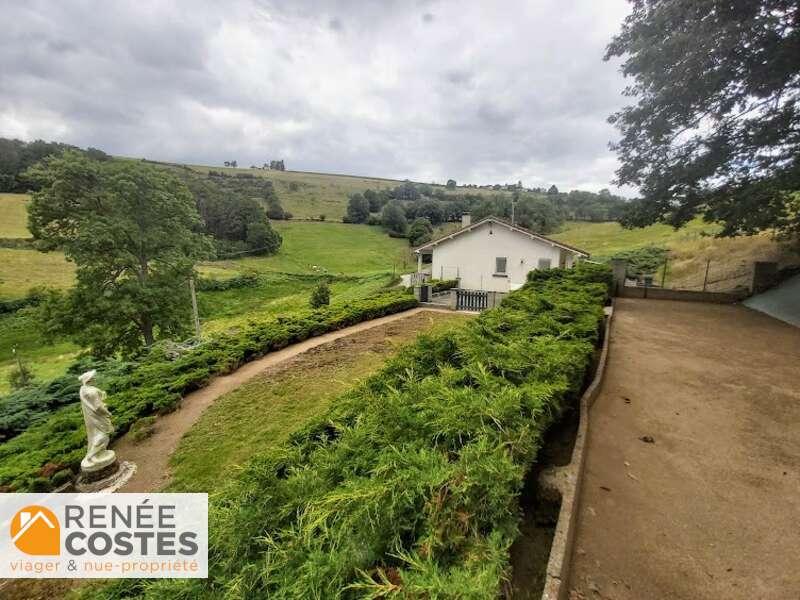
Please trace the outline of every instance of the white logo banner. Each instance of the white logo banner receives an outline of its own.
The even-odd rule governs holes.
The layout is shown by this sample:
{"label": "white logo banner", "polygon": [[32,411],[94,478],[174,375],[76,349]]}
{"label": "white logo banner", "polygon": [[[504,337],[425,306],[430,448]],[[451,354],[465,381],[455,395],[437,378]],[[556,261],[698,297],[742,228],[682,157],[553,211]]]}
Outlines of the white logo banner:
{"label": "white logo banner", "polygon": [[207,578],[208,532],[208,496],[204,493],[164,493],[142,494],[127,493],[97,494],[0,494],[0,578]]}

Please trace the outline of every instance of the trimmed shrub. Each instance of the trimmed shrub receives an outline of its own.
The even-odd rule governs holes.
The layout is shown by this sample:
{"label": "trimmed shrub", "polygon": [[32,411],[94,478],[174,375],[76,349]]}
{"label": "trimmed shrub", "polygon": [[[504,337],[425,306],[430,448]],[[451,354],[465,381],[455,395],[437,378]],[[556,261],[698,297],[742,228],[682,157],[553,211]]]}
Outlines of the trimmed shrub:
{"label": "trimmed shrub", "polygon": [[200,277],[196,281],[196,289],[199,291],[224,291],[232,289],[238,289],[248,287],[256,287],[259,283],[259,279],[258,275],[254,273],[240,275],[226,279],[213,279]]}
{"label": "trimmed shrub", "polygon": [[438,292],[447,290],[455,288],[458,286],[458,279],[446,280],[431,279],[428,283],[432,288],[432,292]]}
{"label": "trimmed shrub", "polygon": [[519,497],[526,472],[535,460],[545,432],[579,397],[599,336],[608,291],[606,270],[582,265],[574,270],[548,270],[505,298],[502,305],[459,327],[438,336],[424,336],[403,350],[378,373],[332,403],[326,415],[307,424],[280,447],[256,456],[212,501],[210,515],[209,579],[167,582],[119,581],[102,590],[103,597],[372,598],[497,598],[509,576],[509,548],[519,533]]}
{"label": "trimmed shrub", "polygon": [[[109,393],[108,404],[118,436],[127,431],[133,423],[142,417],[170,412],[176,408],[182,396],[204,386],[212,377],[229,373],[243,364],[266,354],[323,333],[415,307],[418,303],[411,295],[387,290],[368,299],[352,302],[347,305],[294,312],[289,315],[256,322],[238,332],[219,334],[184,352],[176,353],[165,345],[156,345],[136,364],[121,369],[122,373],[115,375],[100,372],[104,379],[100,382]],[[33,425],[12,439],[0,445],[0,486],[7,486],[16,491],[32,490],[33,481],[43,464],[50,462],[76,469],[85,451],[85,436],[77,392],[78,385],[73,373],[47,385],[72,386],[59,391],[55,407],[43,386],[38,386],[41,413]],[[68,404],[55,410],[59,403]]]}
{"label": "trimmed shrub", "polygon": [[322,282],[316,286],[312,292],[309,303],[310,303],[311,308],[317,309],[330,304],[330,289],[326,283]]}

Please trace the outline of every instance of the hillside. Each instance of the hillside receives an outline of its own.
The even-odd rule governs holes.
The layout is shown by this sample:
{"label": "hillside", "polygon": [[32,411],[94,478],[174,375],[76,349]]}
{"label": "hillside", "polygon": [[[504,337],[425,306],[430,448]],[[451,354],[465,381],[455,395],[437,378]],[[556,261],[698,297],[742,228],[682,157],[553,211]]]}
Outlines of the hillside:
{"label": "hillside", "polygon": [[551,237],[590,252],[593,260],[606,261],[618,253],[650,246],[662,247],[669,250],[669,263],[666,282],[668,286],[695,289],[702,286],[707,260],[711,279],[725,278],[730,286],[749,284],[748,274],[753,261],[776,261],[781,267],[800,263],[800,256],[789,244],[778,241],[769,233],[731,238],[714,238],[720,227],[697,218],[678,230],[668,225],[658,224],[639,229],[625,229],[617,222],[598,223],[567,222],[562,230]]}
{"label": "hillside", "polygon": [[[300,171],[284,171],[247,168],[237,168],[200,165],[180,165],[172,163],[155,163],[177,168],[186,168],[202,175],[212,171],[233,176],[246,176],[251,175],[271,181],[284,208],[293,214],[294,219],[319,219],[320,215],[325,215],[326,220],[340,221],[346,212],[348,199],[351,194],[371,189],[375,190],[393,188],[404,182],[385,178]],[[451,190],[442,185],[429,184],[435,190],[442,190],[446,194],[463,194],[502,195],[508,193],[485,188],[458,186]]]}

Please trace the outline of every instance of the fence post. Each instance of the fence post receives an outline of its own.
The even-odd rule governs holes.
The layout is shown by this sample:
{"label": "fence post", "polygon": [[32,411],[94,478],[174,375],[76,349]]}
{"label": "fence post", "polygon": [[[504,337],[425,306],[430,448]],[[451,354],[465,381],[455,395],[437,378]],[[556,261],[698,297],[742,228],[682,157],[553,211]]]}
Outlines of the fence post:
{"label": "fence post", "polygon": [[612,267],[612,296],[620,296],[625,283],[627,263],[624,259],[614,259],[611,261]]}
{"label": "fence post", "polygon": [[668,255],[665,255],[664,264],[662,275],[661,286],[662,290],[665,286],[665,283],[667,270],[668,260]]}
{"label": "fence post", "polygon": [[705,292],[707,288],[708,274],[709,273],[710,259],[707,259],[707,261],[704,278],[703,285],[703,289],[702,287],[703,292]]}

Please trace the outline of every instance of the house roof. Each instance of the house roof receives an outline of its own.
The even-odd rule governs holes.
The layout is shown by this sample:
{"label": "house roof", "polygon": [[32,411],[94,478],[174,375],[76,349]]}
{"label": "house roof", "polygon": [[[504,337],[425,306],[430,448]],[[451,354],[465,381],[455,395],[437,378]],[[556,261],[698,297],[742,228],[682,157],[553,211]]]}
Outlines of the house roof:
{"label": "house roof", "polygon": [[529,237],[552,245],[582,256],[587,257],[591,256],[588,252],[541,235],[497,217],[489,216],[469,226],[460,229],[454,232],[433,240],[414,249],[415,254],[424,250],[439,245],[452,239],[462,234],[476,229],[484,224],[491,222],[506,227],[511,230]]}

